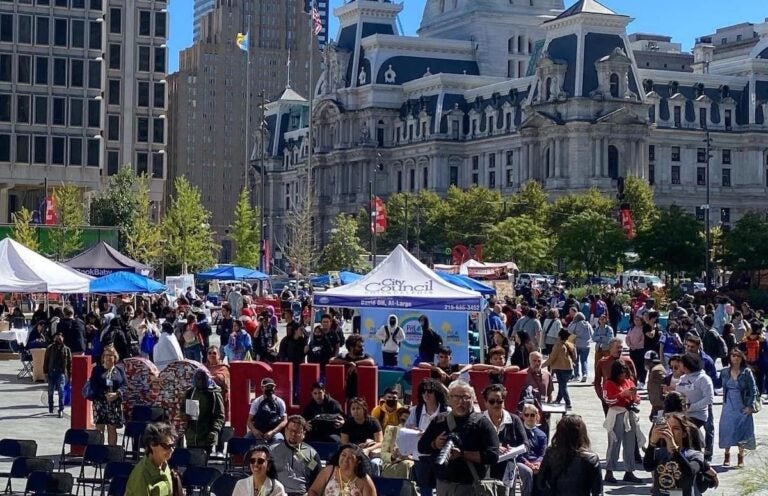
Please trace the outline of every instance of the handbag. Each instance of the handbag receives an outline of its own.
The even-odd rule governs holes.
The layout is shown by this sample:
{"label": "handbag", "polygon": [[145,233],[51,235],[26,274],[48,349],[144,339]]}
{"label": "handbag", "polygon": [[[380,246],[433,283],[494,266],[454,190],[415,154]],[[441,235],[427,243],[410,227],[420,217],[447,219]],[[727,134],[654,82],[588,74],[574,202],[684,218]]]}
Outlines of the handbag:
{"label": "handbag", "polygon": [[94,398],[94,394],[93,389],[92,389],[90,380],[89,380],[85,382],[81,391],[83,397],[87,400],[92,401]]}
{"label": "handbag", "polygon": [[762,408],[762,402],[761,395],[758,393],[752,406],[753,412],[754,413],[758,413]]}
{"label": "handbag", "polygon": [[[510,492],[510,488],[500,481],[495,479],[481,479],[473,463],[472,463],[465,459],[465,461],[473,477],[473,494],[480,496],[509,496]],[[456,427],[456,423],[452,413],[449,413],[446,418],[450,433],[454,431]]]}

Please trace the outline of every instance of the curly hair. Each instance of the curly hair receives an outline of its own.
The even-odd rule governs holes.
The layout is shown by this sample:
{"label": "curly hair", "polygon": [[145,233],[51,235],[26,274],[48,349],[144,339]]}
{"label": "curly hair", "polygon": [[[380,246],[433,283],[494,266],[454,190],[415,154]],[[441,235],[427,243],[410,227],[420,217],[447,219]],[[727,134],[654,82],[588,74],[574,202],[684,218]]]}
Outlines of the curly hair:
{"label": "curly hair", "polygon": [[364,478],[371,474],[370,460],[364,453],[360,447],[354,444],[342,444],[338,450],[329,461],[328,464],[335,467],[339,467],[339,460],[342,452],[347,449],[352,450],[357,458],[358,463],[354,471],[357,478]]}
{"label": "curly hair", "polygon": [[276,480],[277,478],[277,471],[272,458],[271,453],[268,447],[263,445],[252,447],[248,450],[244,458],[244,463],[249,469],[250,460],[251,456],[255,453],[262,453],[266,455],[267,459],[267,467],[266,474],[269,479]]}

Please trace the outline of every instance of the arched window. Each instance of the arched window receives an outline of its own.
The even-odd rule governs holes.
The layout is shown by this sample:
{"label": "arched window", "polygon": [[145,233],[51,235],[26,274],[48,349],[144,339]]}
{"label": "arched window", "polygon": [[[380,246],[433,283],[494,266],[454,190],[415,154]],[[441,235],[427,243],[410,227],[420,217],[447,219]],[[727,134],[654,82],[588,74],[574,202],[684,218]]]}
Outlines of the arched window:
{"label": "arched window", "polygon": [[377,126],[377,144],[379,147],[383,147],[384,145],[385,128],[385,124],[383,120],[379,120]]}
{"label": "arched window", "polygon": [[547,101],[551,100],[552,94],[551,85],[552,87],[552,78],[548,77],[545,82],[545,100]]}
{"label": "arched window", "polygon": [[549,147],[545,149],[544,159],[545,165],[545,178],[550,178],[551,166],[550,148]]}
{"label": "arched window", "polygon": [[619,97],[619,77],[616,73],[612,73],[610,77],[610,93],[612,97],[617,98]]}
{"label": "arched window", "polygon": [[525,52],[529,54],[532,53],[533,49],[533,45],[531,40],[528,40],[527,43],[527,52]]}
{"label": "arched window", "polygon": [[517,37],[518,41],[517,50],[520,53],[524,53],[525,42],[525,38],[522,35]]}
{"label": "arched window", "polygon": [[611,179],[617,179],[619,176],[619,154],[618,150],[615,146],[611,145],[608,149],[608,174]]}
{"label": "arched window", "polygon": [[515,47],[514,49],[515,38],[514,36],[508,39],[508,53],[514,53]]}

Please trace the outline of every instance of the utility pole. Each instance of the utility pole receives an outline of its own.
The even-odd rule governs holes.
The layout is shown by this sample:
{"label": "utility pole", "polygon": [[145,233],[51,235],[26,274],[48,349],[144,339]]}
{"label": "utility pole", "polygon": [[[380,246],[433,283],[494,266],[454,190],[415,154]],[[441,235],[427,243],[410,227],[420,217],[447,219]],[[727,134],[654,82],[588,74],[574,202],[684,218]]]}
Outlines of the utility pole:
{"label": "utility pole", "polygon": [[260,267],[263,273],[268,266],[266,259],[267,253],[266,247],[267,233],[265,219],[266,197],[265,148],[265,91],[262,89],[260,93],[260,140],[260,186],[261,190],[260,221],[261,230],[260,257]]}
{"label": "utility pole", "polygon": [[707,129],[705,138],[707,159],[706,166],[706,199],[704,207],[705,209],[705,245],[706,249],[705,254],[705,281],[707,292],[712,289],[711,259],[710,255],[711,239],[711,231],[710,214],[711,210],[710,199],[710,186],[711,150],[711,141],[710,133]]}

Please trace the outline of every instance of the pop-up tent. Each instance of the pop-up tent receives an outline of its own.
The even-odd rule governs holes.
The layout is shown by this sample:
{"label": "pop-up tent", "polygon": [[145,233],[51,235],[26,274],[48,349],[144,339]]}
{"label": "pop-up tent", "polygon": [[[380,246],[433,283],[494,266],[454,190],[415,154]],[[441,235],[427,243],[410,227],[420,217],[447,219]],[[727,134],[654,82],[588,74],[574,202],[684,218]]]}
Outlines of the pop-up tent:
{"label": "pop-up tent", "polygon": [[458,287],[444,280],[414,257],[402,246],[398,245],[387,258],[365,276],[349,284],[314,294],[313,299],[315,305],[320,306],[355,308],[387,308],[423,310],[476,312],[481,310],[483,298],[479,292]]}
{"label": "pop-up tent", "polygon": [[269,280],[269,276],[260,271],[238,266],[225,266],[207,270],[196,274],[195,277],[199,280],[211,280],[215,279],[220,280],[258,280],[262,281]]}
{"label": "pop-up tent", "polygon": [[[358,280],[364,276],[353,272],[345,271],[339,271],[339,280],[342,285],[346,285]],[[331,283],[331,278],[329,274],[325,274],[312,278],[310,281],[313,286],[329,286]]]}
{"label": "pop-up tent", "polygon": [[91,281],[90,286],[90,292],[100,294],[146,293],[159,293],[164,291],[168,288],[160,283],[149,278],[130,272],[120,271]]}
{"label": "pop-up tent", "polygon": [[0,240],[0,292],[23,292],[27,293],[36,292],[63,293],[89,293],[89,283],[93,278],[64,265],[51,260],[33,251],[10,238]]}
{"label": "pop-up tent", "polygon": [[482,283],[464,275],[458,274],[452,274],[440,271],[434,271],[438,276],[456,286],[476,291],[484,295],[496,295],[496,289],[491,286]]}
{"label": "pop-up tent", "polygon": [[64,263],[68,266],[88,275],[98,277],[105,276],[120,271],[125,271],[140,274],[151,277],[153,271],[152,267],[145,265],[126,256],[105,242],[101,242]]}

